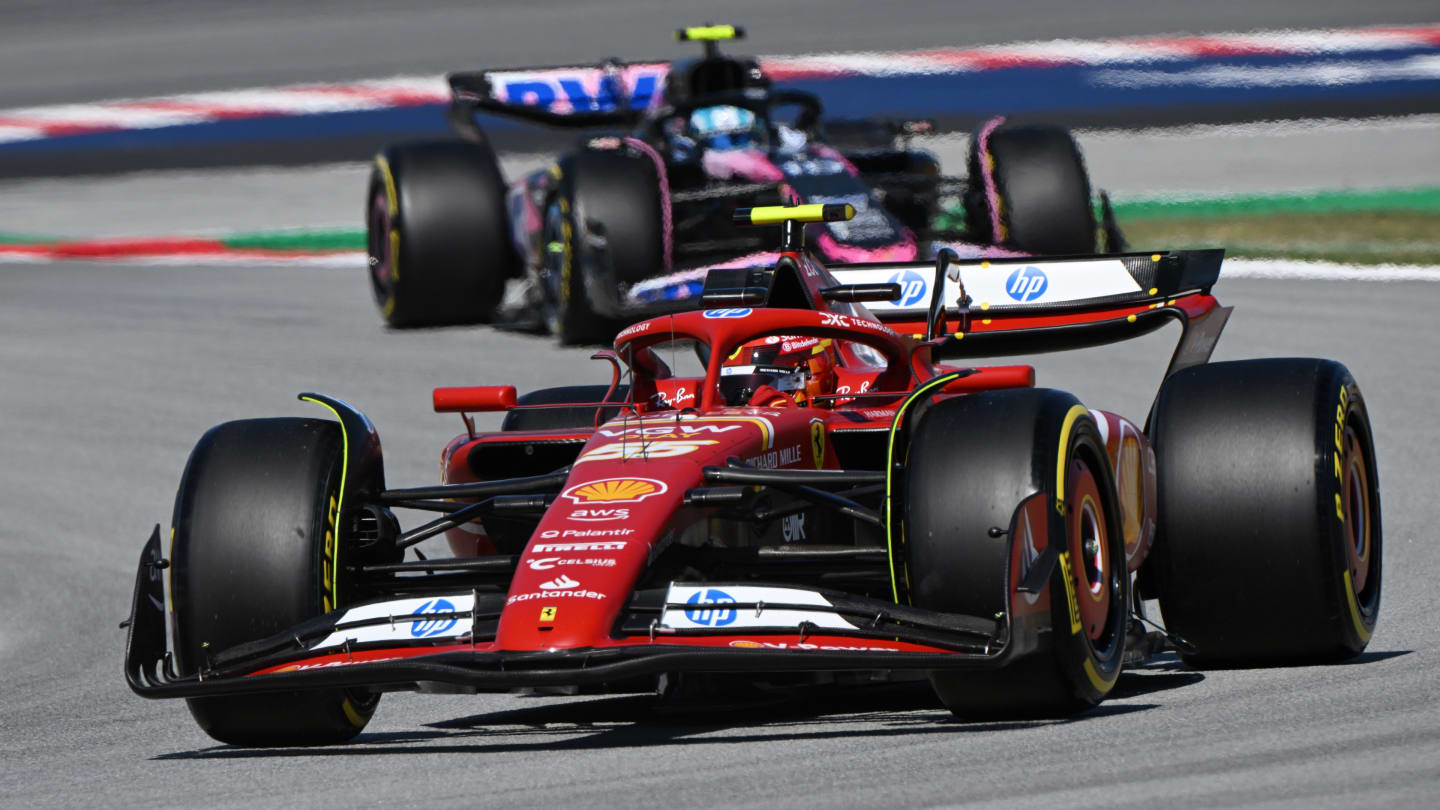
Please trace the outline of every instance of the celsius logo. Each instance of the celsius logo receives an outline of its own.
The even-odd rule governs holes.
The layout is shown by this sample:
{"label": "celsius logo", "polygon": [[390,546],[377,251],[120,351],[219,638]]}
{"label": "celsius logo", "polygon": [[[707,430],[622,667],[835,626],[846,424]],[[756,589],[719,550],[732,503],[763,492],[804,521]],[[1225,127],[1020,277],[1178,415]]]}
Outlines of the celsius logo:
{"label": "celsius logo", "polygon": [[1008,277],[1006,284],[1006,292],[1013,299],[1022,303],[1035,300],[1044,294],[1048,286],[1048,278],[1040,268],[1033,266],[1025,266],[1018,269]]}
{"label": "celsius logo", "polygon": [[722,308],[704,310],[703,317],[707,319],[720,319],[743,318],[749,316],[752,312],[752,308]]}
{"label": "celsius logo", "polygon": [[437,616],[421,620],[413,621],[410,628],[410,633],[413,637],[422,638],[437,636],[451,629],[457,624],[458,620],[454,615],[456,608],[454,604],[444,598],[436,598],[425,603],[416,611],[417,615],[442,614],[452,614],[444,617]]}
{"label": "celsius logo", "polygon": [[708,589],[704,591],[697,591],[687,600],[686,605],[695,606],[685,611],[686,618],[697,625],[717,627],[722,627],[733,623],[737,617],[737,612],[733,607],[722,609],[709,607],[715,605],[734,605],[735,599],[725,592],[715,589]]}
{"label": "celsius logo", "polygon": [[901,296],[896,303],[903,307],[910,307],[920,302],[924,299],[926,291],[926,282],[920,274],[911,270],[894,273],[888,280],[888,283],[898,284],[901,288]]}

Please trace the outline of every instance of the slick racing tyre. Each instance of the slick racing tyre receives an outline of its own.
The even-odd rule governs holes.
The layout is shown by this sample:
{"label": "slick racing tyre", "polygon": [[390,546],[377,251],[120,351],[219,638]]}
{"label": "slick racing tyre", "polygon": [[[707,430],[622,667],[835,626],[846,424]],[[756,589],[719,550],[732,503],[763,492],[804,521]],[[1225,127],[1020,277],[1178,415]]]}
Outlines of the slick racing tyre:
{"label": "slick racing tyre", "polygon": [[[182,675],[196,672],[211,654],[276,633],[342,606],[346,595],[341,542],[335,522],[342,471],[343,440],[338,424],[321,420],[282,418],[233,421],[208,430],[191,453],[177,495],[173,525],[171,587],[176,663]],[[192,714],[205,733],[222,742],[239,745],[272,746],[331,744],[352,738],[364,728],[379,701],[378,693],[336,689],[187,699]]]}
{"label": "slick racing tyre", "polygon": [[[1049,628],[1023,631],[1036,638],[1035,649],[997,671],[932,671],[931,682],[944,705],[964,719],[1058,717],[1093,707],[1109,693],[1119,674],[1124,655],[1130,593],[1118,504],[1102,437],[1091,414],[1069,394],[1042,388],[976,394],[939,401],[920,417],[910,440],[903,480],[903,543],[911,602],[925,609],[989,618],[1005,615],[1014,543],[1041,550],[1057,542],[1062,552],[1048,577],[1049,615],[1041,607],[1038,621]],[[1039,496],[1039,508],[1019,510]]]}
{"label": "slick racing tyre", "polygon": [[588,151],[578,153],[561,163],[560,187],[547,206],[544,225],[545,264],[543,273],[549,329],[563,345],[608,343],[624,324],[621,319],[622,287],[653,275],[663,270],[663,225],[659,181],[650,159],[615,151]]}
{"label": "slick racing tyre", "polygon": [[519,264],[509,238],[505,201],[505,188],[495,156],[488,145],[457,141],[388,145],[374,160],[366,204],[367,240],[371,281],[376,301],[387,324],[397,328],[489,322],[503,294],[506,279],[519,273]]}
{"label": "slick racing tyre", "polygon": [[1096,228],[1088,176],[1077,144],[1065,129],[1048,125],[1003,125],[983,128],[972,141],[968,168],[971,188],[966,196],[967,229],[973,238],[1023,252],[1046,255],[1089,254],[1096,252]]}
{"label": "slick racing tyre", "polygon": [[[506,413],[501,427],[501,431],[525,431],[576,428],[590,429],[596,425],[596,407],[558,407],[532,410],[511,410]],[[518,406],[602,402],[609,391],[609,385],[586,385],[541,389],[524,394],[517,399]],[[628,395],[629,385],[619,385],[609,398],[614,402],[623,402]],[[606,407],[599,421],[603,423],[618,414],[619,407]]]}
{"label": "slick racing tyre", "polygon": [[1344,365],[1327,360],[1283,358],[1216,363],[1181,370],[1165,381],[1156,400],[1150,432],[1157,459],[1159,524],[1155,545],[1142,574],[1153,581],[1167,628],[1193,646],[1181,656],[1193,666],[1250,666],[1331,661],[1354,657],[1366,647],[1379,617],[1382,547],[1380,498],[1371,426],[1360,390]]}

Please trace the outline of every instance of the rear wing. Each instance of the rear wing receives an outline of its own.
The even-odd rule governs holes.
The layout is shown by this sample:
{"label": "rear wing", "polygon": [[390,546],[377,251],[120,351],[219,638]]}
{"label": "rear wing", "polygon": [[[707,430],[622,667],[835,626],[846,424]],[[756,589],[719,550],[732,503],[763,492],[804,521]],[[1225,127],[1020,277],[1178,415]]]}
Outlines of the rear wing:
{"label": "rear wing", "polygon": [[[1040,353],[1101,345],[1135,338],[1178,320],[1184,331],[1169,372],[1207,361],[1230,312],[1209,294],[1220,275],[1223,249],[1062,257],[1033,257],[964,261],[830,265],[826,267],[841,284],[897,284],[901,293],[893,300],[866,303],[874,315],[904,334],[937,340],[932,356],[940,360]],[[943,285],[938,302],[933,294],[937,279]]]}
{"label": "rear wing", "polygon": [[451,119],[464,131],[477,132],[471,115],[478,110],[553,126],[575,128],[628,126],[636,122],[643,112],[659,104],[669,64],[664,62],[625,64],[616,61],[599,65],[552,66],[452,73],[447,76],[452,95]]}

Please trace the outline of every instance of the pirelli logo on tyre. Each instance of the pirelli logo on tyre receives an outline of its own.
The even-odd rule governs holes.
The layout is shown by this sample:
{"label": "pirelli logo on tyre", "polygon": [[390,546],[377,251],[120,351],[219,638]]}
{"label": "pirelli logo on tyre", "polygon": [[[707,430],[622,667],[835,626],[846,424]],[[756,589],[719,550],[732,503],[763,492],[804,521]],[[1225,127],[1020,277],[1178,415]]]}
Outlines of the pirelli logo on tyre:
{"label": "pirelli logo on tyre", "polygon": [[1072,570],[1069,552],[1061,552],[1060,557],[1061,571],[1066,594],[1067,604],[1070,622],[1070,631],[1072,635],[1078,634],[1082,628],[1082,624],[1076,592],[1075,578]]}
{"label": "pirelli logo on tyre", "polygon": [[642,501],[649,497],[665,493],[669,488],[663,481],[645,478],[611,478],[574,485],[562,492],[562,496],[577,504],[592,503],[630,503]]}

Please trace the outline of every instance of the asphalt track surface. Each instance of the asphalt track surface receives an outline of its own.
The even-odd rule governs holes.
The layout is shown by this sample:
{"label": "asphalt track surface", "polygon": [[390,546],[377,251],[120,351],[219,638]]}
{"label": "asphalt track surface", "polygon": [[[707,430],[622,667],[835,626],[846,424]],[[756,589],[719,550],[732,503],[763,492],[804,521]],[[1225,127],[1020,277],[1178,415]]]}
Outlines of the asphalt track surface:
{"label": "asphalt track surface", "polygon": [[[175,485],[193,441],[213,423],[258,415],[320,415],[293,396],[314,389],[348,399],[368,411],[384,437],[391,482],[432,483],[437,450],[459,427],[457,419],[428,412],[433,385],[511,382],[525,389],[604,373],[544,339],[469,328],[386,334],[357,272],[272,266],[205,268],[78,264],[0,266],[0,653],[0,807],[259,806],[965,806],[1432,806],[1440,790],[1440,601],[1434,461],[1440,440],[1431,402],[1440,385],[1440,335],[1431,325],[1440,290],[1432,283],[1222,282],[1216,293],[1237,308],[1216,359],[1303,354],[1341,359],[1357,374],[1374,418],[1385,508],[1386,594],[1380,626],[1366,655],[1344,666],[1195,673],[1171,658],[1123,676],[1115,699],[1071,722],[963,725],[951,721],[922,687],[874,694],[824,693],[786,704],[661,708],[644,699],[387,696],[367,732],[350,746],[300,751],[253,751],[216,745],[193,725],[181,702],[146,702],[126,690],[120,672],[123,618],[140,546],[154,523],[167,524]],[[272,17],[290,4],[68,3],[9,3],[0,36],[1,106],[430,70],[483,51],[506,63],[638,52],[679,17],[675,4],[632,2],[623,16],[604,3],[572,3],[565,39],[549,39],[539,24],[561,20],[547,4],[409,7],[394,4],[314,2],[281,27]],[[935,3],[922,18],[877,3],[740,3],[724,13],[755,28],[783,26],[797,49],[891,48],[1022,39],[1429,21],[1433,3],[1265,2],[1225,7],[1132,1],[1110,7],[1026,2],[962,9]],[[1041,384],[1073,390],[1092,405],[1141,416],[1164,367],[1164,332],[1125,347],[1040,361]],[[87,220],[104,232],[124,218],[75,195],[37,219],[39,233]],[[221,183],[175,192],[175,205],[225,196]],[[270,199],[262,194],[228,203],[251,214]],[[133,191],[136,207],[167,193],[154,187]],[[520,20],[534,24],[522,38],[498,34]],[[300,199],[305,192],[293,177],[278,184]],[[1296,170],[1322,172],[1330,152]],[[162,222],[132,233],[166,232]]]}
{"label": "asphalt track surface", "polygon": [[[1440,335],[1429,325],[1438,289],[1432,284],[1222,282],[1217,292],[1237,309],[1217,358],[1315,354],[1347,362],[1362,383],[1376,428],[1385,509],[1386,597],[1379,629],[1363,658],[1344,666],[1200,673],[1169,659],[1122,676],[1115,699],[1068,723],[954,723],[923,687],[868,695],[818,692],[806,701],[667,710],[635,697],[566,698],[387,696],[367,733],[348,746],[302,751],[257,751],[218,746],[197,730],[181,702],[150,702],[131,695],[121,679],[122,632],[136,558],[152,524],[167,525],[173,492],[192,442],[212,423],[261,415],[315,415],[294,393],[315,389],[345,398],[369,412],[385,442],[389,480],[397,485],[433,482],[435,453],[459,428],[458,418],[428,412],[429,389],[444,384],[514,383],[524,389],[608,374],[577,351],[561,351],[545,339],[464,328],[389,335],[381,328],[358,272],[278,267],[196,268],[63,264],[0,267],[0,512],[0,616],[0,658],[6,688],[0,698],[0,805],[13,807],[334,805],[629,806],[1016,806],[1117,807],[1249,805],[1421,806],[1440,788],[1440,630],[1437,626],[1434,453],[1440,438],[1430,403],[1440,384]],[[1163,369],[1167,334],[1161,332],[1129,347],[1050,358],[1040,365],[1041,384],[1074,390],[1089,403],[1141,417]]]}
{"label": "asphalt track surface", "polygon": [[[1353,121],[1316,121],[1143,130],[1082,130],[1075,132],[1095,188],[1123,197],[1226,193],[1266,193],[1440,185],[1440,115]],[[262,167],[141,172],[119,175],[0,180],[0,232],[75,239],[229,233],[284,228],[359,228],[370,168],[369,163],[337,163],[296,167]],[[947,172],[963,174],[969,141],[964,134],[946,134],[916,144],[934,152]],[[503,154],[502,172],[512,182],[550,161],[541,154]]]}
{"label": "asphalt track surface", "polygon": [[256,0],[238,4],[223,0],[148,0],[144,2],[13,0],[6,3],[0,34],[0,108],[307,81],[334,81],[396,74],[439,73],[468,66],[585,63],[613,56],[662,59],[695,53],[695,46],[671,41],[672,29],[709,20],[745,25],[752,35],[747,47],[761,53],[882,50],[973,45],[1062,37],[1080,38],[1434,22],[1435,8],[1432,0],[1312,0],[1258,0],[1220,5],[1189,0],[1116,0],[1099,5],[1038,0],[951,3],[943,0],[793,0],[778,3],[765,0],[627,0],[623,4],[594,0],[555,3],[509,0],[397,3],[384,0]]}

